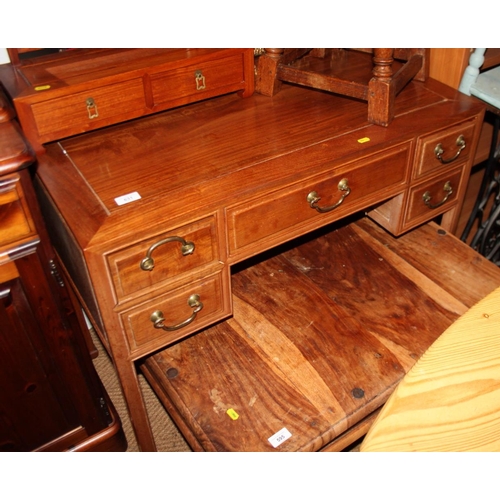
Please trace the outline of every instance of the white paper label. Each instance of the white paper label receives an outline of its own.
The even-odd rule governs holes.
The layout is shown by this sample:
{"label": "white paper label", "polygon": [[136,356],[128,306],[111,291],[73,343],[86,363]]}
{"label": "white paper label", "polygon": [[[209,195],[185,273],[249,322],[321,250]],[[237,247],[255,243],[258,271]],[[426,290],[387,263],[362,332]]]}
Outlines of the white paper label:
{"label": "white paper label", "polygon": [[273,447],[276,448],[292,436],[292,434],[285,428],[283,428],[268,439],[268,440]]}
{"label": "white paper label", "polygon": [[115,198],[115,201],[119,206],[122,205],[141,199],[141,197],[138,192],[134,192]]}

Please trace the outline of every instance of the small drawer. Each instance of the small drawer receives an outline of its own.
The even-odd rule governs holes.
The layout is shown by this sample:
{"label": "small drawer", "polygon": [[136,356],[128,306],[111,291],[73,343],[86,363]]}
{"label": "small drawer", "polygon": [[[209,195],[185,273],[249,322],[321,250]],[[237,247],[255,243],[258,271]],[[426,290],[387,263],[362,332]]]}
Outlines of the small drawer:
{"label": "small drawer", "polygon": [[41,142],[46,142],[60,138],[84,132],[140,116],[145,113],[145,102],[143,82],[141,78],[137,78],[120,83],[92,88],[85,91],[32,104],[31,109]]}
{"label": "small drawer", "polygon": [[459,191],[463,169],[463,165],[461,167],[450,171],[428,182],[421,183],[410,190],[407,213],[405,220],[405,226],[418,224],[431,219],[450,209],[455,204]]}
{"label": "small drawer", "polygon": [[173,70],[151,74],[151,88],[154,106],[164,108],[167,103],[182,100],[186,102],[190,102],[207,97],[207,94],[215,95],[240,89],[244,87],[245,75],[243,54],[237,54],[228,57],[204,61],[197,64],[187,66]]}
{"label": "small drawer", "polygon": [[[149,350],[175,341],[193,332],[200,328],[223,318],[231,312],[224,307],[224,288],[229,295],[229,285],[225,286],[223,271],[192,283],[155,298],[121,314],[120,316],[125,328],[131,351],[136,351],[147,346]],[[162,326],[166,328],[155,327],[155,320]]]}
{"label": "small drawer", "polygon": [[458,163],[463,163],[469,156],[473,143],[475,127],[475,120],[463,123],[450,128],[428,136],[421,137],[417,145],[416,162],[414,172],[414,178],[419,178],[438,169],[444,170],[445,168],[453,166]]}
{"label": "small drawer", "polygon": [[36,231],[34,225],[30,212],[25,200],[19,176],[16,174],[0,177],[0,250],[14,244],[18,241],[36,235]]}
{"label": "small drawer", "polygon": [[178,278],[199,268],[218,262],[220,258],[217,230],[216,217],[211,216],[191,224],[152,237],[108,255],[107,259],[117,297],[120,299],[134,293],[147,290],[174,278]]}
{"label": "small drawer", "polygon": [[[389,197],[404,185],[409,157],[409,144],[404,144],[367,158],[362,161],[344,165],[324,175],[294,184],[285,189],[268,193],[260,198],[242,203],[229,209],[227,215],[228,223],[230,255],[239,257],[262,250],[271,244],[278,244],[307,230],[319,227],[363,208],[380,198],[380,192],[386,192]],[[321,199],[311,206],[310,197],[315,194]],[[321,209],[327,209],[327,212],[317,212],[316,205]]]}

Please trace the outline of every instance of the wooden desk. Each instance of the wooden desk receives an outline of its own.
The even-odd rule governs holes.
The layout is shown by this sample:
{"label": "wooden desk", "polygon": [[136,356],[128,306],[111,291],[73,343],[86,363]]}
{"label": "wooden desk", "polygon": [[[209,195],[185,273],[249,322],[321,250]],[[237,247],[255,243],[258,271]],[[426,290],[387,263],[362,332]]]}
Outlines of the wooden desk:
{"label": "wooden desk", "polygon": [[[288,86],[273,98],[257,95],[244,99],[232,94],[45,145],[47,151],[38,158],[37,191],[56,247],[90,318],[112,356],[123,387],[140,446],[144,451],[155,448],[137,379],[136,362],[232,315],[231,268],[251,257],[359,211],[368,211],[370,216],[397,236],[441,215],[444,229],[454,230],[460,210],[484,111],[479,103],[431,80],[425,83],[412,82],[397,96],[394,122],[386,128],[367,123],[365,103],[310,90]],[[434,153],[439,143],[445,163]],[[140,269],[144,258],[146,270]]]}
{"label": "wooden desk", "polygon": [[500,288],[497,288],[463,315],[438,338],[404,378],[384,406],[361,446],[361,451],[500,451]]}

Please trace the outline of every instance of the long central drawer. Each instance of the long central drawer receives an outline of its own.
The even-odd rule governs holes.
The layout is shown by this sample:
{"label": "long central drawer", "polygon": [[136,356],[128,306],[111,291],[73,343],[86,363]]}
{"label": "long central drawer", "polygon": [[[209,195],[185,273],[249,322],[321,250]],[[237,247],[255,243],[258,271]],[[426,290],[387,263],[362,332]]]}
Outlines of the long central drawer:
{"label": "long central drawer", "polygon": [[387,197],[395,195],[398,190],[402,190],[407,174],[411,143],[405,143],[360,160],[329,169],[328,166],[334,161],[326,159],[318,167],[318,171],[325,172],[317,176],[291,184],[286,187],[251,200],[246,200],[228,209],[227,214],[230,256],[239,259],[257,253],[273,245],[278,244],[304,232],[321,226],[367,207],[370,202],[380,201],[382,193],[387,193]]}

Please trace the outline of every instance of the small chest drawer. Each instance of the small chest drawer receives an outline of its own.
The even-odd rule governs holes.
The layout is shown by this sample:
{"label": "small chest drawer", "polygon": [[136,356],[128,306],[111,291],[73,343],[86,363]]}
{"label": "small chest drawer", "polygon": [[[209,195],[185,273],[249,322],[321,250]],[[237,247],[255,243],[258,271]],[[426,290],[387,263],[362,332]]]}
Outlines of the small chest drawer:
{"label": "small chest drawer", "polygon": [[409,144],[403,144],[393,148],[351,164],[347,164],[328,173],[268,194],[255,200],[243,203],[228,210],[228,225],[230,250],[231,256],[245,257],[249,250],[257,251],[275,242],[278,244],[308,229],[313,229],[366,207],[371,201],[380,198],[380,192],[384,191],[389,196],[401,188],[405,180],[409,156]]}
{"label": "small chest drawer", "polygon": [[66,96],[52,99],[33,104],[31,108],[41,142],[46,142],[62,137],[80,133],[140,116],[144,114],[145,106],[143,83],[141,77],[120,83],[93,88]]}
{"label": "small chest drawer", "polygon": [[444,169],[466,160],[469,156],[473,143],[475,127],[475,119],[455,126],[445,131],[441,131],[428,136],[421,137],[417,145],[416,162],[414,172],[414,177],[419,178],[438,169]]}
{"label": "small chest drawer", "polygon": [[168,71],[151,74],[151,88],[154,106],[159,106],[163,108],[165,104],[174,101],[190,102],[210,96],[233,91],[244,87],[245,78],[243,54],[237,54],[228,57],[210,60]]}
{"label": "small chest drawer", "polygon": [[151,350],[157,346],[164,345],[175,341],[206,325],[221,319],[230,314],[230,306],[224,299],[224,293],[229,294],[229,278],[225,279],[225,272],[219,272],[157,297],[121,314],[121,320],[124,325],[130,348],[132,352],[145,348]]}
{"label": "small chest drawer", "polygon": [[138,292],[145,291],[153,287],[219,261],[220,254],[218,244],[216,217],[211,216],[194,223],[150,238],[108,255],[107,259],[115,290],[119,299]]}
{"label": "small chest drawer", "polygon": [[456,202],[458,193],[461,188],[461,181],[463,170],[463,166],[447,172],[431,181],[422,183],[414,187],[410,190],[407,214],[405,221],[405,225],[412,226],[418,223],[429,220],[450,209]]}
{"label": "small chest drawer", "polygon": [[22,239],[35,235],[36,233],[31,215],[25,200],[19,177],[16,173],[0,178],[0,251]]}

